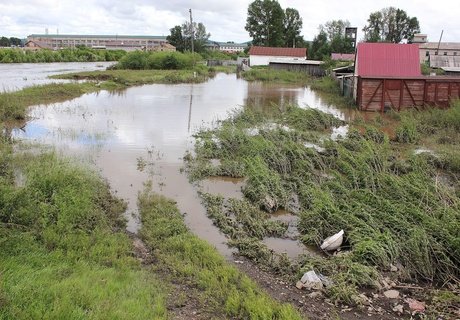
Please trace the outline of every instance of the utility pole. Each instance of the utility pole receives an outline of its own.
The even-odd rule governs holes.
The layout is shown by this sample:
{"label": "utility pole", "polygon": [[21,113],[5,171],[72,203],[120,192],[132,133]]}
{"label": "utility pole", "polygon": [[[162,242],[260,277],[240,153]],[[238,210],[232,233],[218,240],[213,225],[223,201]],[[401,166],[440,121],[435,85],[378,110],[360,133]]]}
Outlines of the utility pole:
{"label": "utility pole", "polygon": [[191,49],[193,55],[194,52],[194,29],[192,15],[192,9],[189,9],[190,16],[190,20],[191,36]]}
{"label": "utility pole", "polygon": [[438,44],[436,52],[436,55],[440,54],[439,53],[440,44],[442,39],[443,34],[443,30],[442,30],[440,38]]}

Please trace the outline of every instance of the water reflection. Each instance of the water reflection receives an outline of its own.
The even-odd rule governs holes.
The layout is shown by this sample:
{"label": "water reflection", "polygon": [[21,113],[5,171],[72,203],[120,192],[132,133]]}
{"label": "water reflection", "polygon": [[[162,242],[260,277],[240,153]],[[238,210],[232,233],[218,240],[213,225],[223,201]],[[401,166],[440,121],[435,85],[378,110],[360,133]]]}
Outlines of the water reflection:
{"label": "water reflection", "polygon": [[[233,75],[219,74],[214,78],[201,84],[149,85],[129,88],[123,91],[113,92],[101,91],[97,93],[87,94],[67,102],[54,104],[47,106],[42,105],[34,107],[30,113],[32,120],[21,130],[16,130],[11,133],[15,137],[55,146],[62,153],[94,164],[108,181],[117,194],[128,201],[128,230],[136,232],[139,227],[137,212],[137,195],[147,180],[152,180],[155,191],[175,200],[189,228],[201,237],[216,246],[222,254],[229,256],[232,252],[225,246],[226,238],[211,223],[194,186],[189,183],[186,175],[181,172],[182,158],[186,150],[191,149],[193,145],[192,135],[202,128],[210,128],[216,126],[218,121],[227,118],[230,112],[246,104],[263,109],[267,104],[274,103],[284,106],[288,104],[315,107],[345,118],[342,111],[327,105],[308,88],[296,86],[254,83],[249,83]],[[242,181],[224,186],[223,191],[231,189],[234,194],[240,194]],[[203,183],[203,187],[209,190],[216,189],[220,186],[211,180]],[[147,168],[139,169],[140,160]]]}

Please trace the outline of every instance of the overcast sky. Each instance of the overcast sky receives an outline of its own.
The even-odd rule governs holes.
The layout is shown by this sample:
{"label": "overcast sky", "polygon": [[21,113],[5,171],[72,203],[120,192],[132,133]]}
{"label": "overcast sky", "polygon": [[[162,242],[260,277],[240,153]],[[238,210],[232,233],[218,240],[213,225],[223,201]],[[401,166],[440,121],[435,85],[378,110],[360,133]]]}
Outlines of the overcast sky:
{"label": "overcast sky", "polygon": [[[0,0],[0,36],[16,37],[23,38],[32,33],[44,33],[47,27],[50,34],[55,34],[58,29],[60,34],[108,34],[141,35],[169,35],[169,29],[184,22],[189,17],[188,9],[192,7],[194,21],[203,22],[213,40],[242,42],[251,40],[245,28],[249,0],[101,0]],[[330,20],[340,19],[349,20],[352,26],[358,27],[360,31],[358,37],[362,38],[362,30],[370,13],[389,6],[394,6],[405,10],[409,16],[416,16],[420,23],[422,33],[428,34],[429,41],[438,41],[442,30],[444,30],[443,41],[460,42],[460,6],[458,0],[388,0],[384,1],[370,0],[329,0],[319,1],[297,0],[279,0],[282,8],[291,7],[298,10],[303,20],[303,35],[306,40],[312,40],[318,31],[318,26]]]}

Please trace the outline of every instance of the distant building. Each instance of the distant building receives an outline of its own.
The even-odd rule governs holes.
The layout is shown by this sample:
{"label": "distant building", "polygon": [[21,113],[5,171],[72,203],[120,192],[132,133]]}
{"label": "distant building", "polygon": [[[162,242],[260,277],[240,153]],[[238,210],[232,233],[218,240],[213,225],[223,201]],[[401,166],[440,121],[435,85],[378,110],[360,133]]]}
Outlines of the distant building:
{"label": "distant building", "polygon": [[414,38],[412,41],[413,44],[418,44],[419,48],[420,63],[424,63],[429,61],[431,55],[440,56],[460,56],[460,42],[428,42],[427,34],[415,34]]}
{"label": "distant building", "polygon": [[119,49],[127,51],[142,50],[175,51],[175,48],[171,45],[167,43],[166,37],[162,36],[146,36],[124,35],[76,35],[44,34],[32,34],[27,37],[26,47],[30,47],[35,48],[41,46],[53,49],[72,48],[82,45],[90,48],[101,49],[115,50]]}
{"label": "distant building", "polygon": [[271,61],[277,61],[278,63],[283,60],[289,61],[296,60],[306,60],[307,56],[307,48],[290,48],[270,47],[252,46],[249,51],[250,61],[251,66],[265,65],[269,65]]}
{"label": "distant building", "polygon": [[223,52],[231,53],[235,53],[242,52],[248,47],[248,43],[243,43],[225,42],[207,41],[209,42],[205,45],[207,49],[211,50],[215,50]]}

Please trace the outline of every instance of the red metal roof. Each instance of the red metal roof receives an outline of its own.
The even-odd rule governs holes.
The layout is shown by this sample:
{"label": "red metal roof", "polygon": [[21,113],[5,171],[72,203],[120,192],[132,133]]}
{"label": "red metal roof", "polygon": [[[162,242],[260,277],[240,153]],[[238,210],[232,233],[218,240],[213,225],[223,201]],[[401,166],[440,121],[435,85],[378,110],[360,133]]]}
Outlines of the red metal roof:
{"label": "red metal roof", "polygon": [[381,76],[400,77],[412,77],[421,75],[421,71],[418,45],[414,44],[371,43],[359,43],[357,50],[357,76]]}
{"label": "red metal roof", "polygon": [[306,58],[307,53],[307,49],[305,48],[288,48],[274,47],[270,47],[252,46],[249,51],[250,56],[251,55],[272,56],[293,57],[297,57]]}

